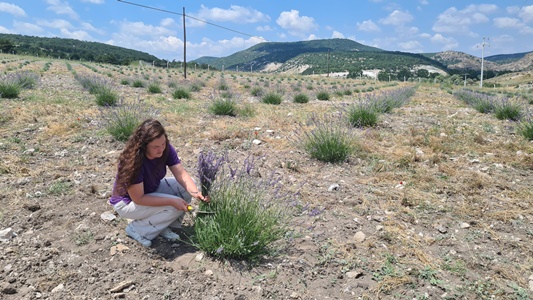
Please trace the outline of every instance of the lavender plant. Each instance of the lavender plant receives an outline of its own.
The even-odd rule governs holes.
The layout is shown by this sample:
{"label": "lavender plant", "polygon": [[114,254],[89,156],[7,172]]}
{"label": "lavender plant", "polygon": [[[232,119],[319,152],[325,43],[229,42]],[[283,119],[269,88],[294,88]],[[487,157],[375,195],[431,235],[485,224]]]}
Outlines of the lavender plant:
{"label": "lavender plant", "polygon": [[134,131],[136,127],[148,118],[157,118],[159,112],[152,107],[147,106],[139,101],[132,103],[125,103],[121,102],[118,106],[114,107],[101,108],[101,117],[103,126],[107,131],[112,136],[118,141],[126,141]]}
{"label": "lavender plant", "polygon": [[490,113],[494,112],[495,108],[495,104],[497,100],[495,96],[474,92],[466,89],[462,89],[454,92],[454,96],[463,101],[467,104],[471,106],[479,112],[484,113]]}
{"label": "lavender plant", "polygon": [[326,162],[337,163],[345,161],[354,151],[354,145],[355,139],[353,134],[341,119],[336,116],[327,116],[320,118],[313,114],[309,119],[311,129],[303,128],[297,134],[297,143],[312,157],[321,161]]}
{"label": "lavender plant", "polygon": [[230,98],[226,98],[222,97],[223,98],[218,98],[212,101],[211,105],[209,107],[209,111],[214,114],[217,115],[236,116],[238,111],[237,105],[235,101],[236,100],[234,100]]}
{"label": "lavender plant", "polygon": [[521,119],[523,112],[522,114],[522,109],[520,105],[518,103],[511,101],[507,98],[503,98],[496,106],[495,108],[494,115],[500,120],[505,120],[518,121]]}
{"label": "lavender plant", "polygon": [[35,87],[37,83],[39,76],[32,72],[26,72],[22,72],[10,73],[0,79],[0,98],[11,98],[9,99],[17,98],[23,89],[30,89]]}
{"label": "lavender plant", "polygon": [[218,156],[213,152],[211,151],[208,152],[202,151],[199,156],[198,159],[197,171],[201,186],[202,195],[207,196],[209,195],[212,185],[216,178],[217,174],[221,169],[223,165],[226,161],[226,155]]}
{"label": "lavender plant", "polygon": [[272,177],[262,180],[258,180],[250,175],[254,165],[254,160],[247,159],[242,168],[230,169],[230,173],[219,177],[213,184],[210,191],[211,203],[202,205],[200,209],[215,212],[211,214],[198,215],[195,221],[195,231],[194,242],[198,248],[210,255],[223,258],[244,259],[254,261],[271,252],[274,242],[282,239],[287,231],[288,221],[292,211],[294,194],[288,193],[282,191],[279,178]]}
{"label": "lavender plant", "polygon": [[533,141],[533,115],[532,113],[528,113],[522,119],[519,123],[518,126],[518,133],[523,136],[526,140]]}

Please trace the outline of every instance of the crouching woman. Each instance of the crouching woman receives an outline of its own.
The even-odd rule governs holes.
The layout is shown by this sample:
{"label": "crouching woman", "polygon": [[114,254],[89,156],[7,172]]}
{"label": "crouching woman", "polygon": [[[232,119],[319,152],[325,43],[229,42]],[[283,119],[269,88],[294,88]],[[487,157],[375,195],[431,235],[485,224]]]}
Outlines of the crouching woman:
{"label": "crouching woman", "polygon": [[[138,126],[127,142],[124,149],[118,159],[118,167],[112,195],[108,201],[121,217],[134,220],[127,225],[126,234],[146,247],[150,247],[153,239],[160,235],[169,240],[179,239],[179,235],[173,232],[171,228],[180,228],[185,213],[192,197],[204,201],[206,200],[197,187],[191,177],[183,167],[175,149],[170,143],[164,128],[158,120],[148,119]],[[168,167],[174,177],[164,178]]]}

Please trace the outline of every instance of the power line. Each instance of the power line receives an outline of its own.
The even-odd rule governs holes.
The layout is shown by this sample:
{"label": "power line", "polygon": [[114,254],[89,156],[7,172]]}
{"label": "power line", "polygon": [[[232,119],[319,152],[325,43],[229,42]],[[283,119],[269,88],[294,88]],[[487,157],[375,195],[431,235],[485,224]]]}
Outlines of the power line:
{"label": "power line", "polygon": [[176,15],[182,16],[213,26],[218,27],[222,29],[237,33],[243,35],[251,37],[256,37],[261,39],[265,41],[267,41],[267,40],[261,37],[259,37],[239,31],[223,26],[216,24],[203,20],[187,15],[167,10],[157,8],[144,5],[127,1],[122,0],[118,0],[116,1],[121,2],[132,5],[149,9],[163,12]]}

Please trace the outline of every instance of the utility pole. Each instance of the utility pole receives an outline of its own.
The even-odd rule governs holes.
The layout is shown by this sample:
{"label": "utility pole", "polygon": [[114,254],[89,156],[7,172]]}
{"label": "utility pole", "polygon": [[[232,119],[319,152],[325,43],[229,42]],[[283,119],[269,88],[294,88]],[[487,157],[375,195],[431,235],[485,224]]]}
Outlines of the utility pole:
{"label": "utility pole", "polygon": [[462,75],[464,75],[464,87],[466,87],[467,74],[468,75],[470,74],[466,73]]}
{"label": "utility pole", "polygon": [[329,67],[330,54],[330,50],[328,48],[327,63],[327,77],[329,77],[330,70]]}
{"label": "utility pole", "polygon": [[[487,46],[491,47],[490,46],[488,43],[488,38],[484,37],[483,36],[483,41],[481,45],[480,45],[482,49],[481,66],[481,71],[480,88],[484,87],[483,86],[483,76],[484,66],[483,68],[484,62],[484,47]],[[487,43],[486,41],[487,39]]]}
{"label": "utility pole", "polygon": [[184,39],[184,61],[183,65],[184,75],[184,79],[188,78],[187,77],[186,68],[186,32],[185,15],[185,7],[183,7],[183,21]]}

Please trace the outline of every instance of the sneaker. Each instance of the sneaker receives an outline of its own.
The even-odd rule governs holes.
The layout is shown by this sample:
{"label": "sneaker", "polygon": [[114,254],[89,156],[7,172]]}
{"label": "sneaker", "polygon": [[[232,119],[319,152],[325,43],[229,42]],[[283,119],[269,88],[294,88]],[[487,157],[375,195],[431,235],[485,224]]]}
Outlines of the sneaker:
{"label": "sneaker", "polygon": [[145,247],[150,247],[152,243],[152,241],[139,234],[135,231],[134,230],[130,223],[126,228],[126,232],[128,236],[129,236],[137,241]]}
{"label": "sneaker", "polygon": [[172,230],[167,227],[167,228],[164,229],[159,235],[166,239],[171,241],[180,240],[180,236],[172,231]]}

